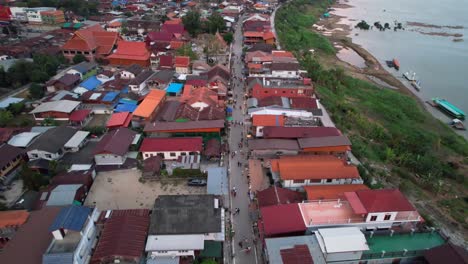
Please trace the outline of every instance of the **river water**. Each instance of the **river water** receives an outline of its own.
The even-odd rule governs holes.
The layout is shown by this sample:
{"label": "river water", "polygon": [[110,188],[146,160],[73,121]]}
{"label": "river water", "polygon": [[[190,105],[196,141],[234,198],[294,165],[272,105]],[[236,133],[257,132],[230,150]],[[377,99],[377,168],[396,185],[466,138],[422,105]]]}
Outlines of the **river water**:
{"label": "river water", "polygon": [[[445,98],[468,114],[468,0],[395,0],[391,1],[385,0],[351,0],[343,1],[339,2],[354,6],[350,8],[337,8],[331,13],[346,17],[340,22],[353,26],[350,35],[354,43],[360,45],[374,55],[389,72],[400,78],[405,71],[414,71],[421,82],[422,90],[418,93],[406,82],[407,86],[424,101],[429,100],[434,97]],[[353,28],[361,19],[372,25],[378,20],[382,25],[387,22],[393,27],[395,21],[402,23],[405,30],[392,30],[380,31],[375,28],[367,31]],[[452,119],[432,107],[428,107],[427,109],[446,124]],[[400,63],[400,71],[387,68],[385,61],[396,57]],[[439,28],[433,27],[411,26],[406,22],[415,22],[443,26],[451,26]],[[421,34],[420,32],[433,33],[463,34],[463,36],[442,36]],[[456,132],[468,139],[468,132]],[[464,39],[455,43],[453,39]],[[452,28],[460,25],[464,28]],[[465,121],[464,125],[468,127],[468,121]]]}

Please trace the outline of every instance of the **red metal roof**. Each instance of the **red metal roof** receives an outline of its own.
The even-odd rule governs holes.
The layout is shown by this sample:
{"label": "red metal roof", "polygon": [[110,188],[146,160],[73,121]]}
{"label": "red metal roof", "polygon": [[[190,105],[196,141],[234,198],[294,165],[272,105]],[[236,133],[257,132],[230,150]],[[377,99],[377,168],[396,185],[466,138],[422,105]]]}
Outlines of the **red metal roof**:
{"label": "red metal roof", "polygon": [[144,250],[147,237],[150,220],[149,215],[149,210],[145,209],[138,210],[113,210],[109,219],[106,221],[98,243],[92,258],[91,263],[113,262],[114,258],[122,258],[125,260],[138,262]]}
{"label": "red metal roof", "polygon": [[307,245],[303,244],[301,245],[296,245],[295,244],[293,248],[282,249],[281,248],[280,253],[283,263],[284,264],[314,264],[311,254]]}
{"label": "red metal roof", "polygon": [[170,55],[160,55],[159,58],[159,66],[162,67],[167,67],[172,68],[173,66],[173,57]]}
{"label": "red metal roof", "polygon": [[298,204],[295,203],[291,204],[285,204],[281,205],[271,206],[260,208],[261,215],[263,224],[263,231],[266,237],[271,236],[283,234],[296,233],[300,233],[305,232],[306,228],[305,224],[300,211]]}
{"label": "red metal roof", "polygon": [[131,122],[132,114],[129,112],[122,112],[120,113],[116,113],[112,114],[106,125],[107,128],[126,127],[128,127],[130,122]]}
{"label": "red metal roof", "polygon": [[283,204],[302,202],[303,201],[301,193],[280,187],[273,186],[266,189],[258,192],[257,195],[258,203],[260,207]]}
{"label": "red metal roof", "polygon": [[357,191],[356,194],[359,198],[361,202],[366,209],[368,213],[377,212],[389,212],[412,211],[417,211],[413,206],[403,194],[397,189],[382,189],[380,190],[365,190]]}
{"label": "red metal roof", "polygon": [[190,63],[190,58],[187,56],[176,56],[174,66],[177,67],[189,67]]}
{"label": "red metal roof", "polygon": [[140,148],[140,152],[148,152],[181,151],[202,151],[202,144],[203,142],[202,137],[187,137],[185,138],[145,138],[142,143]]}
{"label": "red metal roof", "polygon": [[361,202],[359,198],[356,194],[356,192],[345,192],[344,194],[345,198],[349,203],[352,208],[354,213],[357,214],[367,214],[368,212],[364,206]]}
{"label": "red metal roof", "polygon": [[127,128],[119,128],[108,133],[100,140],[95,149],[95,154],[102,154],[106,153],[110,154],[121,155],[121,156],[127,153],[128,149],[137,133]]}
{"label": "red metal roof", "polygon": [[85,120],[87,116],[91,113],[91,110],[87,109],[79,109],[81,110],[76,110],[72,112],[69,118],[70,121],[79,122]]}
{"label": "red metal roof", "polygon": [[254,115],[252,119],[252,122],[253,126],[284,126],[285,120],[285,116],[281,115]]}
{"label": "red metal roof", "polygon": [[73,37],[66,42],[62,47],[62,49],[69,50],[90,51],[96,49],[96,53],[101,54],[109,54],[112,50],[114,45],[119,38],[118,32],[108,32],[103,29],[99,24],[95,24],[97,25],[81,30],[75,32]]}

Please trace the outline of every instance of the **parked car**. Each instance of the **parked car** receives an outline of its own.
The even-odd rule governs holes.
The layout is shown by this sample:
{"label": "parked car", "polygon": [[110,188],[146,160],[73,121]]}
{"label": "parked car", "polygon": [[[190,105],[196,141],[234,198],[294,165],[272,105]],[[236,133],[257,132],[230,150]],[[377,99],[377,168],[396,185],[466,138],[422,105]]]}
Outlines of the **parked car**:
{"label": "parked car", "polygon": [[207,181],[203,179],[189,179],[187,184],[190,186],[205,186],[207,185]]}

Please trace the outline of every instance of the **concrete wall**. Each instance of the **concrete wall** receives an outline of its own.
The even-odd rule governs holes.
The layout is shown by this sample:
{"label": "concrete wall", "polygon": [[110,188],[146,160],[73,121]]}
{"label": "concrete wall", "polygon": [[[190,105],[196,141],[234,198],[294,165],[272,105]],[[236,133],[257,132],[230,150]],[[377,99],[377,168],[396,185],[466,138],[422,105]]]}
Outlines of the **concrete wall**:
{"label": "concrete wall", "polygon": [[177,73],[182,74],[188,74],[189,72],[189,68],[187,67],[176,67],[175,69]]}
{"label": "concrete wall", "polygon": [[274,70],[271,75],[274,77],[283,78],[297,78],[299,75],[297,71],[282,71]]}
{"label": "concrete wall", "polygon": [[304,186],[313,185],[319,185],[340,184],[362,184],[362,180],[358,179],[353,179],[349,178],[347,179],[321,179],[319,182],[310,180],[306,180],[305,179],[303,183],[296,183],[292,180],[284,180],[283,182],[283,186],[287,188],[295,189],[299,189]]}
{"label": "concrete wall", "polygon": [[360,259],[362,255],[362,251],[350,251],[352,252],[347,252],[333,253],[325,254],[325,257],[327,262],[342,261],[354,260],[358,260]]}
{"label": "concrete wall", "polygon": [[48,160],[56,160],[62,157],[64,152],[62,149],[62,154],[56,153],[51,153],[44,151],[39,150],[35,149],[37,150],[31,150],[27,152],[27,154],[30,160],[40,159],[40,158]]}
{"label": "concrete wall", "polygon": [[[369,213],[366,218],[366,222],[374,222],[370,219],[374,216],[378,217],[374,221],[380,222],[381,221],[391,221],[395,220],[396,217],[398,213],[396,212],[381,212],[379,213]],[[384,220],[386,215],[390,215],[391,216],[389,220]]]}
{"label": "concrete wall", "polygon": [[[142,152],[143,159],[145,160],[153,156],[157,156],[159,155],[163,157],[163,159],[168,160],[176,160],[181,156],[186,156],[190,155],[191,152],[187,151],[178,151],[174,152]],[[196,152],[194,153],[200,154],[200,152]]]}
{"label": "concrete wall", "polygon": [[81,232],[82,236],[80,241],[75,251],[74,258],[74,263],[81,264],[88,263],[91,256],[92,249],[95,245],[96,241],[97,231],[96,227],[94,223],[98,219],[100,212],[95,207],[93,211],[89,217],[85,227]]}

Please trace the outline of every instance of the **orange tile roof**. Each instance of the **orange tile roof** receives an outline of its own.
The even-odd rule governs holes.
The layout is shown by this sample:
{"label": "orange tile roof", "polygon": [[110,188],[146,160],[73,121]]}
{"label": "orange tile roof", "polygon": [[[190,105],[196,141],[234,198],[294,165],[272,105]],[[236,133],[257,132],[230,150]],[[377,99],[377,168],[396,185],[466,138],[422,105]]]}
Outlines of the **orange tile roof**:
{"label": "orange tile roof", "polygon": [[151,90],[150,92],[135,110],[132,115],[135,116],[146,118],[150,117],[151,115],[159,105],[166,95],[166,92],[162,90]]}
{"label": "orange tile roof", "polygon": [[61,48],[65,50],[69,50],[90,51],[96,49],[96,53],[101,54],[108,54],[112,51],[113,47],[116,43],[119,38],[118,32],[107,32],[98,24],[75,32],[71,39],[68,40]]}
{"label": "orange tile roof", "polygon": [[251,69],[260,69],[262,68],[262,64],[254,63],[248,63],[248,68]]}
{"label": "orange tile roof", "polygon": [[366,185],[362,184],[338,184],[336,185],[323,185],[303,186],[307,194],[307,199],[310,200],[336,199],[344,199],[344,192],[354,192],[360,190],[365,190],[370,189]]}
{"label": "orange tile roof", "polygon": [[253,126],[284,126],[285,120],[285,116],[281,115],[254,115],[252,119]]}
{"label": "orange tile roof", "polygon": [[107,58],[112,59],[122,59],[143,60],[149,60],[150,56],[151,55],[146,46],[146,42],[136,42],[124,41],[120,41],[119,40],[118,45],[116,52],[107,57]]}
{"label": "orange tile roof", "polygon": [[332,179],[355,178],[360,178],[359,173],[356,166],[348,165],[343,160],[331,155],[301,155],[299,156],[286,156],[279,159],[279,165],[280,177],[284,180],[295,180],[318,179]]}
{"label": "orange tile roof", "polygon": [[273,32],[269,31],[263,34],[263,39],[266,40],[271,39],[275,39],[275,36]]}
{"label": "orange tile roof", "polygon": [[207,104],[208,105],[215,107],[218,105],[218,97],[217,93],[213,91],[206,87],[198,87],[200,88],[192,89],[189,95],[183,99],[187,104],[191,105],[198,102],[202,102]]}
{"label": "orange tile roof", "polygon": [[29,213],[25,210],[15,210],[13,211],[4,211],[0,212],[0,228],[4,228],[10,226],[19,226],[25,223],[29,217]]}
{"label": "orange tile roof", "polygon": [[243,33],[244,37],[263,37],[263,34],[265,33],[261,32],[252,31],[248,31]]}
{"label": "orange tile roof", "polygon": [[108,27],[118,27],[122,26],[122,23],[119,21],[114,21],[110,23],[109,22]]}
{"label": "orange tile roof", "polygon": [[174,66],[177,67],[189,67],[190,63],[190,58],[187,56],[176,56]]}
{"label": "orange tile roof", "polygon": [[171,49],[177,49],[181,48],[184,44],[184,42],[182,41],[171,41],[170,44]]}
{"label": "orange tile roof", "polygon": [[272,56],[275,57],[284,57],[295,58],[293,54],[291,52],[282,50],[275,50],[273,51],[272,52]]}
{"label": "orange tile roof", "polygon": [[164,22],[164,24],[182,24],[182,19],[178,18],[173,18],[175,19],[171,19]]}

